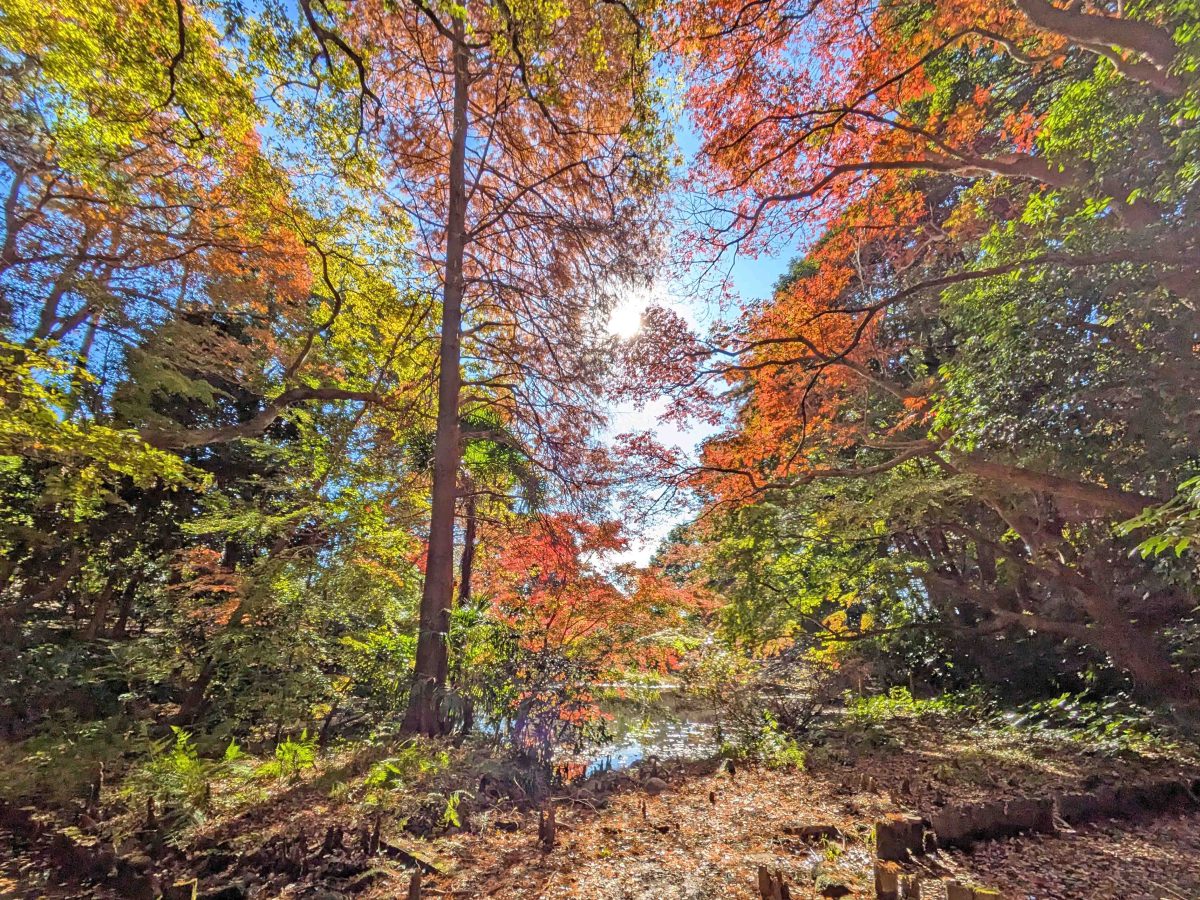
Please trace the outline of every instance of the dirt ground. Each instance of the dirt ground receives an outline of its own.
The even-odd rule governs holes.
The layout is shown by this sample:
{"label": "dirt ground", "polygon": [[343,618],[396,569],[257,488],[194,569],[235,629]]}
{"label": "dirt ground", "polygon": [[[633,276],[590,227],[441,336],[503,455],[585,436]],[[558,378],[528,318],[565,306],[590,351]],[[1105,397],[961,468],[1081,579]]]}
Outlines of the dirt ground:
{"label": "dirt ground", "polygon": [[[156,863],[167,885],[178,876],[200,874],[197,899],[282,898],[379,900],[406,896],[414,855],[428,865],[422,897],[567,898],[574,900],[685,900],[756,898],[759,866],[784,874],[793,898],[873,896],[873,823],[893,811],[927,814],[940,805],[1038,796],[1167,778],[1190,781],[1200,775],[1200,765],[1178,748],[1106,749],[1064,734],[1016,730],[946,718],[895,720],[883,730],[852,731],[809,748],[803,767],[734,763],[664,763],[653,783],[649,767],[639,767],[613,784],[561,790],[556,799],[557,845],[546,852],[538,844],[538,808],[530,802],[475,803],[459,827],[422,840],[405,830],[403,820],[378,817],[380,854],[364,857],[358,849],[374,818],[355,798],[354,771],[329,763],[297,782],[205,823],[187,836],[188,845]],[[925,875],[924,900],[942,900],[945,877],[1002,890],[1006,898],[1049,900],[1197,900],[1200,896],[1200,809],[1183,808],[1141,819],[1103,820],[1084,827],[979,844],[969,851],[937,852],[908,867]],[[48,859],[45,841],[3,832],[0,842],[0,898],[137,898],[116,888],[71,880]],[[300,840],[310,856],[293,867],[263,868],[264,849]],[[330,825],[346,828],[345,850],[311,863]],[[840,837],[807,842],[789,832],[812,825],[834,826]]]}
{"label": "dirt ground", "polygon": [[[1170,761],[1131,754],[1114,760],[1088,754],[1085,747],[970,730],[947,735],[921,729],[908,748],[817,761],[804,770],[740,767],[733,773],[670,775],[668,790],[655,797],[637,789],[615,798],[600,812],[578,803],[567,804],[559,818],[566,826],[555,851],[538,851],[536,816],[514,817],[522,827],[515,833],[488,832],[445,839],[442,850],[455,860],[455,874],[428,881],[446,896],[512,898],[588,898],[594,900],[701,900],[708,898],[758,898],[756,873],[759,865],[783,872],[795,898],[834,896],[839,885],[855,896],[873,897],[873,823],[890,811],[927,809],[929,802],[1011,798],[1187,772]],[[940,852],[922,859],[924,899],[945,897],[940,879],[948,878],[1003,890],[1005,897],[1046,900],[1200,898],[1200,810],[1139,821],[1104,821],[1085,828],[979,844],[970,852]],[[835,825],[845,837],[815,845],[787,835],[786,830],[813,824]],[[392,885],[381,884],[371,897],[395,896]]]}

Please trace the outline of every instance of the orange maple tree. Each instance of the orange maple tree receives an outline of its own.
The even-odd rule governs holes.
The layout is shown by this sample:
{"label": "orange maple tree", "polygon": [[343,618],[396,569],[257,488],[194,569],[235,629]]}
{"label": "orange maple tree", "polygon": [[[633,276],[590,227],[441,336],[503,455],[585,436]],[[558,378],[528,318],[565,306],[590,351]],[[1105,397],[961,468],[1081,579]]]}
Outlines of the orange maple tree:
{"label": "orange maple tree", "polygon": [[513,628],[526,648],[536,652],[560,652],[586,659],[597,670],[612,671],[625,667],[668,669],[679,659],[675,641],[687,614],[696,608],[694,596],[665,581],[658,573],[613,560],[630,547],[618,522],[589,522],[569,513],[542,515],[492,535],[493,544],[484,548],[479,566],[479,589],[498,619]]}

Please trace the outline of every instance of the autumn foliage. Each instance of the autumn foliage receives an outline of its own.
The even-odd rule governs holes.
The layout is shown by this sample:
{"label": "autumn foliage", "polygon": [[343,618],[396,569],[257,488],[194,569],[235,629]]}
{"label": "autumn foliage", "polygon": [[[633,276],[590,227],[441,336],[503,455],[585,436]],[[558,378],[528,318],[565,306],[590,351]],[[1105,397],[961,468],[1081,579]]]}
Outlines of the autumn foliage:
{"label": "autumn foliage", "polygon": [[[78,800],[95,777],[161,751],[156,735],[179,734],[178,760],[238,741],[272,753],[292,736],[467,739],[481,727],[546,768],[561,741],[599,722],[598,683],[679,676],[691,655],[841,666],[891,684],[957,689],[983,683],[1026,699],[1086,690],[1196,707],[1200,437],[1200,12],[1186,0],[546,0],[374,0],[249,4],[184,0],[0,0],[0,733],[40,768],[36,790]],[[676,305],[645,309],[637,334],[621,340],[605,327],[614,308],[662,292]],[[738,295],[724,275],[794,253],[777,282]],[[632,405],[662,411],[664,428],[614,436],[609,420]],[[677,525],[648,565],[630,563],[639,530]],[[71,779],[43,763],[86,759]]]}
{"label": "autumn foliage", "polygon": [[[705,442],[702,465],[682,474],[710,500],[696,535],[711,548],[707,581],[742,599],[730,610],[743,628],[766,624],[766,639],[845,641],[845,611],[885,642],[931,619],[948,634],[1032,635],[1095,647],[1145,691],[1195,701],[1193,677],[1171,659],[1180,646],[1170,624],[1192,603],[1194,580],[1170,585],[1110,528],[1164,501],[1195,466],[1194,431],[1181,378],[1196,371],[1195,258],[1193,153],[1192,12],[1168,4],[934,3],[785,2],[681,5],[671,36],[686,52],[690,107],[703,142],[692,185],[705,193],[689,238],[696,259],[798,243],[804,251],[767,297],[747,302],[736,326],[719,330],[689,376],[672,378],[686,409],[702,383],[735,399],[723,432]],[[756,586],[794,611],[769,614]]]}
{"label": "autumn foliage", "polygon": [[497,536],[497,545],[486,556],[481,568],[482,588],[499,618],[512,626],[528,649],[580,654],[599,667],[613,671],[629,666],[668,670],[678,658],[678,648],[672,646],[696,604],[689,597],[671,590],[656,573],[613,559],[629,547],[618,522],[589,523],[569,514],[539,516],[515,532]]}

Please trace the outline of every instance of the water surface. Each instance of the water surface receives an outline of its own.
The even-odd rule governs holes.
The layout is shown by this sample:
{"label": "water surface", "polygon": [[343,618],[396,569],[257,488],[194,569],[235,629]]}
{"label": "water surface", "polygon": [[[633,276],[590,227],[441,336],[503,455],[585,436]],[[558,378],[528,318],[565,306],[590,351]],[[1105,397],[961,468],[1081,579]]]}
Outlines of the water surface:
{"label": "water surface", "polygon": [[604,771],[619,771],[651,756],[660,759],[700,759],[713,755],[720,746],[714,713],[672,688],[648,690],[640,687],[624,696],[608,696],[599,703],[605,717],[609,741],[584,747],[582,753],[573,755],[570,762],[583,765],[583,772],[575,777],[586,777]]}

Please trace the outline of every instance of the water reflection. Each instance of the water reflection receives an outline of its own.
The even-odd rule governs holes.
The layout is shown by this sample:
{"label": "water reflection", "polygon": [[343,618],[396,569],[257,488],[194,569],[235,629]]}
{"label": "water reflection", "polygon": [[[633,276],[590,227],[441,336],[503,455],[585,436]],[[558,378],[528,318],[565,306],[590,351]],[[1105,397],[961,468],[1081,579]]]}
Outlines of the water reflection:
{"label": "water reflection", "polygon": [[640,688],[621,696],[619,691],[602,699],[599,705],[608,718],[606,722],[607,741],[564,759],[559,771],[567,782],[609,771],[619,771],[649,757],[695,759],[711,756],[720,746],[713,712],[698,705],[694,701],[674,689],[649,690]]}

